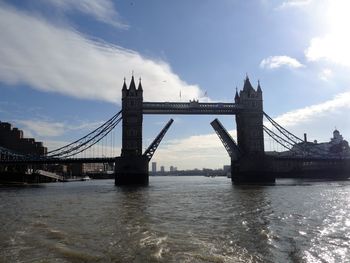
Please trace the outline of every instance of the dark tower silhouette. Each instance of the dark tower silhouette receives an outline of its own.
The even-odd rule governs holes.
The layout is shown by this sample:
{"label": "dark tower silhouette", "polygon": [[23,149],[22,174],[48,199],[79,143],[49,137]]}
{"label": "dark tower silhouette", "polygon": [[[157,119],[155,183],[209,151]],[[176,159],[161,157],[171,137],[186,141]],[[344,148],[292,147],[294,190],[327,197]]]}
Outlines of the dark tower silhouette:
{"label": "dark tower silhouette", "polygon": [[136,88],[133,75],[130,84],[128,89],[127,89],[125,81],[124,82],[122,90],[122,115],[123,119],[122,121],[123,125],[122,140],[122,150],[121,155],[122,157],[137,156],[142,156],[142,128],[143,116],[142,112],[143,98],[143,91],[141,83],[141,79],[137,90]]}
{"label": "dark tower silhouette", "polygon": [[122,89],[122,117],[123,117],[122,145],[121,156],[116,158],[115,177],[115,185],[148,185],[148,161],[147,157],[142,155],[142,134],[143,112],[143,90],[140,78],[140,80],[137,90],[133,75],[128,89],[126,85],[125,80]]}
{"label": "dark tower silhouette", "polygon": [[264,149],[263,124],[263,106],[262,91],[259,83],[256,91],[252,86],[247,75],[244,84],[243,90],[239,92],[239,96],[236,90],[235,103],[244,106],[244,110],[236,115],[237,133],[238,145],[243,155],[259,155],[264,154]]}
{"label": "dark tower silhouette", "polygon": [[235,104],[243,106],[243,110],[236,114],[237,136],[237,141],[241,154],[240,162],[231,163],[232,170],[232,174],[231,178],[234,183],[255,182],[274,182],[276,179],[265,171],[269,161],[264,152],[263,116],[263,105],[262,90],[259,81],[256,91],[252,86],[247,75],[243,88],[239,93],[236,90],[235,100]]}

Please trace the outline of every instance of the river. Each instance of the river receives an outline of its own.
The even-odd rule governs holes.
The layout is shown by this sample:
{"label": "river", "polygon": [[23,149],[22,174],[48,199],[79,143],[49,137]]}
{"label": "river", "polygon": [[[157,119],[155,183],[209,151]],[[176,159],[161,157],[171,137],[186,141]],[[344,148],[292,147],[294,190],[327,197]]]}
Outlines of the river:
{"label": "river", "polygon": [[114,180],[95,180],[83,182],[55,183],[21,187],[0,187],[0,262],[163,262],[350,262],[350,181],[322,182],[318,181],[278,180],[275,186],[232,186],[230,179],[219,177],[214,178],[202,177],[150,177],[150,187],[131,188],[114,186]]}

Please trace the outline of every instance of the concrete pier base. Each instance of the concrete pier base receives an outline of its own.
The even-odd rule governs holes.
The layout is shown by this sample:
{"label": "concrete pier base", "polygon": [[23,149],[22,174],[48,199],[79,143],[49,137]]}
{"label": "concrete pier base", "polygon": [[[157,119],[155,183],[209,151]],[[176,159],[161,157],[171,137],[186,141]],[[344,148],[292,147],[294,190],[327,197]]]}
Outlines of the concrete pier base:
{"label": "concrete pier base", "polygon": [[116,157],[115,176],[115,185],[119,186],[124,185],[148,185],[149,181],[148,161],[147,157],[141,156],[130,156],[126,157]]}
{"label": "concrete pier base", "polygon": [[233,184],[274,184],[276,179],[275,175],[272,171],[270,165],[271,167],[271,162],[270,158],[264,155],[259,155],[255,156],[246,156],[242,158],[237,162],[231,162],[231,180]]}

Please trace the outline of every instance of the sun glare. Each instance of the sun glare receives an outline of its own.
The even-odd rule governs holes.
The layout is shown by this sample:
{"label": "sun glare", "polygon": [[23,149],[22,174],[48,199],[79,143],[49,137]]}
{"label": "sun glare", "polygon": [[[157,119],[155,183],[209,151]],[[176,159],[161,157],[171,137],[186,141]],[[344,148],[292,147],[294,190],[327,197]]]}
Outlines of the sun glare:
{"label": "sun glare", "polygon": [[330,0],[327,14],[327,18],[331,32],[329,33],[336,35],[342,35],[346,37],[347,37],[348,29],[350,22],[350,18],[349,14],[350,8],[350,1],[348,0]]}
{"label": "sun glare", "polygon": [[306,52],[307,58],[312,61],[316,61],[322,59],[344,66],[350,67],[350,34],[348,28],[350,24],[350,18],[349,14],[350,6],[350,1],[346,0],[328,0],[328,3],[324,18],[326,19],[327,28],[325,28],[325,32],[323,36],[312,39],[309,47]]}

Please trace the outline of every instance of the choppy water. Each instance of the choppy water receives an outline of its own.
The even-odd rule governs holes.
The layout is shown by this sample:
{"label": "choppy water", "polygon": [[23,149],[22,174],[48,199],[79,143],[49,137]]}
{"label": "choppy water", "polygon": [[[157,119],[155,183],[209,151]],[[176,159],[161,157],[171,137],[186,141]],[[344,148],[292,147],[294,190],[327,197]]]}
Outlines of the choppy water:
{"label": "choppy water", "polygon": [[47,184],[41,186],[14,188],[0,187],[0,262],[350,262],[350,181],[326,182],[279,180],[275,186],[232,186],[228,178],[184,177],[150,177],[150,187],[138,188],[123,188],[115,187],[112,180]]}

